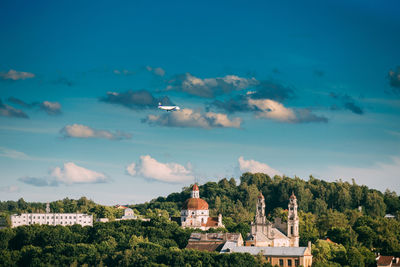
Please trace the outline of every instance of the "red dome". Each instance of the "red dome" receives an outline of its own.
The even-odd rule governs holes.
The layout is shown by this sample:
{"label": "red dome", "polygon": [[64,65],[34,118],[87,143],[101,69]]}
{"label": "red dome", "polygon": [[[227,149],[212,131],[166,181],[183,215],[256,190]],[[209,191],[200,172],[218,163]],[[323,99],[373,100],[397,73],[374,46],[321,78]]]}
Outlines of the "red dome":
{"label": "red dome", "polygon": [[207,202],[204,200],[200,198],[190,198],[186,200],[182,208],[184,210],[208,210],[209,206]]}

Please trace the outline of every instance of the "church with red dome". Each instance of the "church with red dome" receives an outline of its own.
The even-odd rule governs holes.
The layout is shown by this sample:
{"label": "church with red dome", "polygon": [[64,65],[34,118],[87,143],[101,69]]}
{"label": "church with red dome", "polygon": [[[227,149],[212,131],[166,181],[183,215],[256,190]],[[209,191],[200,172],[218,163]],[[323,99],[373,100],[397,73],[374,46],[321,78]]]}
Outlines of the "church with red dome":
{"label": "church with red dome", "polygon": [[184,228],[188,227],[189,228],[195,228],[203,230],[207,230],[211,228],[215,228],[224,227],[222,220],[222,216],[220,213],[218,217],[209,217],[209,207],[208,203],[204,200],[200,198],[199,189],[197,185],[198,184],[194,184],[192,190],[191,197],[185,201],[181,211],[181,226]]}

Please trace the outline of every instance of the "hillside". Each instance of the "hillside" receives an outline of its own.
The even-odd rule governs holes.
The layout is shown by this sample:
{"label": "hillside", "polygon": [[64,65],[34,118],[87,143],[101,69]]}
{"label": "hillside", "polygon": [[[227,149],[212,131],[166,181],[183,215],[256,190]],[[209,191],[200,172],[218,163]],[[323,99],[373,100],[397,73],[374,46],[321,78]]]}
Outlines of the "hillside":
{"label": "hillside", "polygon": [[[297,197],[299,206],[300,226],[300,245],[306,245],[309,240],[313,242],[313,253],[315,266],[339,265],[362,266],[374,266],[374,253],[400,256],[400,199],[395,192],[382,192],[352,183],[339,181],[335,182],[327,182],[310,177],[307,182],[301,179],[275,176],[271,178],[264,174],[254,174],[246,173],[241,176],[239,185],[232,179],[223,179],[218,182],[210,182],[199,186],[201,197],[209,203],[211,214],[223,213],[224,223],[228,232],[240,232],[245,237],[249,229],[249,224],[254,215],[256,198],[260,191],[265,197],[266,209],[269,219],[278,216],[285,220],[288,198],[293,191]],[[192,259],[195,266],[198,259],[205,265],[202,258],[209,258],[209,263],[217,264],[231,260],[212,253],[188,252],[182,249],[186,246],[187,238],[193,230],[179,228],[176,223],[168,220],[169,217],[179,216],[181,206],[191,193],[189,185],[179,193],[173,193],[165,197],[160,197],[147,203],[129,206],[140,214],[154,219],[150,222],[114,222],[103,224],[96,223],[93,228],[83,228],[78,226],[64,227],[34,226],[0,230],[2,262],[22,262],[27,259],[26,253],[34,260],[44,253],[66,255],[63,263],[74,263],[81,264],[89,261],[96,265],[102,263],[127,265],[135,263],[131,261],[124,262],[127,253],[140,262],[137,257],[145,257],[156,264],[180,265],[165,256],[172,251],[186,263]],[[91,213],[98,217],[107,217],[111,219],[120,217],[121,211],[114,208],[98,205],[83,197],[78,200],[65,199],[61,201],[52,202],[51,206],[54,211],[74,212],[79,211]],[[43,211],[46,203],[27,203],[21,199],[16,202],[12,201],[0,202],[0,211],[4,214],[28,211]],[[383,218],[387,212],[395,215],[396,219]],[[72,251],[68,257],[64,250],[66,245]],[[255,264],[263,265],[261,259],[253,259]],[[58,258],[52,258],[53,262],[49,260],[48,264],[56,264]],[[243,256],[238,256],[237,262],[244,260]],[[150,256],[149,251],[158,251]],[[52,241],[45,237],[52,236]]]}

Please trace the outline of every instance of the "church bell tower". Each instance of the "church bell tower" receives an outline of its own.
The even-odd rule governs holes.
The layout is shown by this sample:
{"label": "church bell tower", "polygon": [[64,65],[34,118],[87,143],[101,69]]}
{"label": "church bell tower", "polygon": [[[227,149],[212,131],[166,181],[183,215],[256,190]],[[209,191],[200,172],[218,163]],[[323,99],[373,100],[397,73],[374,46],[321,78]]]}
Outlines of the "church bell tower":
{"label": "church bell tower", "polygon": [[293,247],[299,247],[299,218],[297,212],[298,205],[297,204],[297,199],[293,192],[292,191],[292,195],[290,197],[288,207],[288,214],[287,231],[287,235],[290,239],[290,246]]}
{"label": "church bell tower", "polygon": [[255,219],[255,223],[258,224],[265,224],[266,219],[265,214],[265,201],[264,197],[260,191],[258,198],[257,199],[257,207]]}

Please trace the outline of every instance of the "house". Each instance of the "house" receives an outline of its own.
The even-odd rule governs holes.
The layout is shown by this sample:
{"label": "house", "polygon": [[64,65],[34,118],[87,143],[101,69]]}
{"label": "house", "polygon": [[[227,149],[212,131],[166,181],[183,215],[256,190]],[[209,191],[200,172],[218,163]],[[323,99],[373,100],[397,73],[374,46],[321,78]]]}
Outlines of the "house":
{"label": "house", "polygon": [[79,213],[51,213],[49,203],[47,203],[46,208],[46,213],[29,213],[15,214],[10,216],[11,220],[11,227],[16,227],[24,225],[38,224],[55,225],[60,225],[65,226],[70,225],[79,224],[83,226],[93,226],[93,216],[91,215]]}
{"label": "house", "polygon": [[379,255],[376,260],[377,260],[377,267],[383,267],[400,266],[400,258],[399,258],[392,256],[383,256]]}
{"label": "house", "polygon": [[238,246],[234,243],[229,241],[221,248],[220,253],[248,253],[254,256],[261,255],[265,257],[267,261],[273,265],[273,266],[294,267],[298,266],[311,267],[312,265],[311,242],[309,242],[308,247],[272,247],[250,246]]}
{"label": "house", "polygon": [[125,209],[128,207],[126,207],[118,204],[114,206],[114,208],[119,209]]}
{"label": "house", "polygon": [[98,218],[97,217],[96,222],[100,222],[104,223],[109,222],[109,218]]}
{"label": "house", "polygon": [[134,220],[138,219],[137,215],[135,215],[133,210],[129,208],[125,208],[124,211],[124,215],[119,219],[115,219],[116,221],[125,220]]}
{"label": "house", "polygon": [[227,241],[231,242],[238,246],[243,246],[243,239],[240,233],[192,233],[189,239],[187,244],[186,249],[195,249],[205,251],[218,251],[218,253]]}

